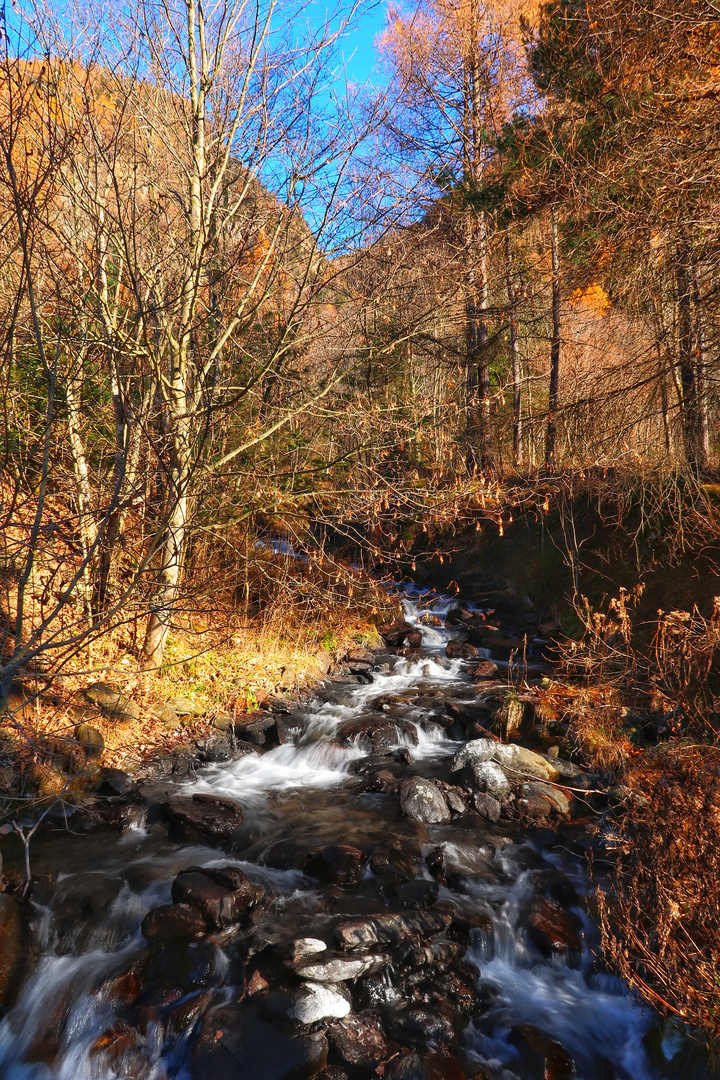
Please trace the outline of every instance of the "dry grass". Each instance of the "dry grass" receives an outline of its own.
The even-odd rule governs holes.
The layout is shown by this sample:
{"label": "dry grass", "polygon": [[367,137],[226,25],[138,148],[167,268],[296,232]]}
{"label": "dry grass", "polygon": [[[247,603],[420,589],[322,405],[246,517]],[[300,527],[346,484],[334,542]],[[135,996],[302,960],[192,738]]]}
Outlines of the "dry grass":
{"label": "dry grass", "polygon": [[709,1033],[714,1039],[720,1035],[720,983],[716,961],[720,953],[720,749],[706,746],[675,747],[662,753],[650,769],[647,763],[630,778],[637,789],[644,791],[645,799],[633,801],[610,838],[616,854],[608,891],[598,890],[604,952],[620,975],[657,1008]]}

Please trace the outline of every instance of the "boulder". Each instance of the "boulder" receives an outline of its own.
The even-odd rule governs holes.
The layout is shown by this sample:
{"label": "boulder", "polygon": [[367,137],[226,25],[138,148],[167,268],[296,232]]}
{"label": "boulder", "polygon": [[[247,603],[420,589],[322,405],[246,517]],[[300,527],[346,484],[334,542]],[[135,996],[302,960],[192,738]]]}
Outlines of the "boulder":
{"label": "boulder", "polygon": [[489,794],[495,797],[501,797],[510,793],[510,784],[502,767],[493,761],[480,761],[471,767],[475,782],[480,792]]}
{"label": "boulder", "polygon": [[436,882],[423,879],[418,879],[397,884],[386,891],[401,908],[412,910],[427,910],[438,901],[439,889]]}
{"label": "boulder", "polygon": [[326,957],[323,953],[319,958],[315,958],[293,965],[296,974],[302,979],[317,982],[333,984],[356,979],[364,975],[373,973],[381,969],[389,963],[390,958],[382,954],[365,954],[359,957],[345,956]]}
{"label": "boulder", "polygon": [[151,715],[163,723],[172,727],[179,727],[179,718],[175,709],[168,705],[164,704],[152,706],[150,710]]}
{"label": "boulder", "polygon": [[239,869],[232,867],[206,870],[198,867],[192,867],[178,875],[173,883],[171,895],[174,903],[190,905],[200,912],[211,930],[220,930],[239,921],[247,910],[262,896],[263,890],[255,886]]}
{"label": "boulder", "polygon": [[477,680],[482,680],[492,678],[498,673],[498,666],[493,660],[481,660],[473,669],[471,673],[472,677]]}
{"label": "boulder", "polygon": [[358,1014],[350,1013],[344,1018],[334,1022],[328,1027],[328,1035],[331,1043],[337,1054],[346,1064],[374,1071],[387,1054],[387,1047],[378,1019],[371,1013]]}
{"label": "boulder", "polygon": [[310,853],[303,866],[304,873],[321,881],[332,884],[348,885],[359,881],[363,876],[365,861],[365,857],[362,851],[349,845],[330,845]]}
{"label": "boulder", "polygon": [[398,719],[366,717],[362,719],[348,721],[340,725],[337,731],[337,736],[346,742],[355,744],[361,749],[374,754],[380,754],[387,753],[391,748],[399,743],[403,735],[408,736],[415,745],[418,740],[417,731],[413,723]]}
{"label": "boulder", "polygon": [[430,937],[440,933],[447,929],[452,920],[451,916],[437,911],[426,912],[417,911],[398,914],[388,914],[354,918],[342,921],[335,926],[334,935],[342,949],[371,948],[379,944],[395,945],[403,941],[418,937]]}
{"label": "boulder", "polygon": [[146,939],[152,944],[163,945],[200,937],[207,932],[206,920],[196,908],[186,904],[175,903],[161,906],[148,912],[142,923],[141,930]]}
{"label": "boulder", "polygon": [[11,1006],[16,998],[29,967],[29,946],[19,901],[4,892],[0,896],[0,1011]]}
{"label": "boulder", "polygon": [[544,956],[555,954],[579,953],[581,946],[580,933],[582,926],[579,917],[554,900],[541,896],[536,898],[526,924],[526,932],[529,939]]}
{"label": "boulder", "polygon": [[323,1072],[327,1064],[328,1046],[326,1037],[320,1032],[296,1033],[286,1030],[260,1016],[253,1003],[240,1008],[224,1007],[207,1012],[190,1058],[190,1080],[239,1080],[245,1078],[256,1080],[309,1080]]}
{"label": "boulder", "polygon": [[312,1024],[324,1019],[343,1018],[351,1012],[352,1006],[349,993],[337,985],[307,982],[293,996],[292,1004],[288,1013],[289,1018],[294,1019],[303,1024]]}
{"label": "boulder", "polygon": [[553,810],[563,815],[569,814],[570,808],[569,800],[561,790],[548,784],[538,781],[522,783],[520,793],[525,797],[541,797],[549,801],[552,805]]}
{"label": "boulder", "polygon": [[479,763],[492,760],[496,750],[497,744],[496,740],[488,738],[479,738],[466,743],[454,756],[451,771],[457,771],[468,765],[473,766]]}
{"label": "boulder", "polygon": [[553,764],[541,755],[516,744],[507,744],[497,743],[493,756],[494,760],[513,773],[526,776],[530,776],[536,779],[554,781],[558,780],[558,773]]}
{"label": "boulder", "polygon": [[114,717],[120,720],[136,720],[140,718],[140,706],[128,697],[115,685],[100,681],[92,684],[83,691],[83,695],[87,700],[101,708],[106,715]]}
{"label": "boulder", "polygon": [[428,824],[440,823],[449,820],[451,816],[445,798],[437,786],[430,781],[420,777],[411,777],[401,783],[399,791],[401,810],[403,814],[416,820]]}
{"label": "boulder", "polygon": [[131,776],[119,769],[111,768],[103,770],[101,782],[98,791],[98,795],[110,797],[126,795],[132,791],[134,787],[134,782]]}
{"label": "boulder", "polygon": [[207,710],[204,706],[186,697],[179,696],[168,699],[165,704],[169,707],[173,709],[178,716],[187,716],[200,717],[204,716]]}
{"label": "boulder", "polygon": [[191,796],[177,796],[161,804],[161,810],[169,826],[169,836],[171,840],[192,841],[220,844],[228,842],[243,822],[242,808],[233,800],[197,793]]}
{"label": "boulder", "polygon": [[479,654],[478,649],[470,643],[453,639],[447,643],[445,652],[447,657],[451,659],[470,660],[476,659]]}
{"label": "boulder", "polygon": [[411,1007],[396,1011],[389,1019],[387,1026],[392,1037],[402,1044],[426,1046],[430,1044],[441,1044],[446,1045],[452,1042],[454,1038],[453,1025],[449,1019],[436,1011],[420,1007]]}
{"label": "boulder", "polygon": [[420,630],[415,626],[406,622],[397,621],[378,630],[386,644],[391,647],[397,647],[408,646],[412,648],[419,648],[422,644],[422,635]]}
{"label": "boulder", "polygon": [[92,760],[97,760],[102,756],[105,744],[102,734],[94,727],[85,723],[77,725],[74,733],[77,741],[83,748],[88,758]]}
{"label": "boulder", "polygon": [[474,798],[474,805],[477,812],[484,818],[489,821],[494,823],[499,820],[501,813],[501,804],[497,798],[486,792],[477,792]]}

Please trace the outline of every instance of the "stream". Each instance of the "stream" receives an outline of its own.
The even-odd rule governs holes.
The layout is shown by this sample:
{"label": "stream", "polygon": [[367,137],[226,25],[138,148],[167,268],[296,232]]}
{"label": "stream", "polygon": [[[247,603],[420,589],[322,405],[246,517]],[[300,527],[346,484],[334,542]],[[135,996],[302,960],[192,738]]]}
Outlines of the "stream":
{"label": "stream", "polygon": [[[588,913],[582,821],[544,820],[531,825],[511,809],[494,822],[474,809],[478,798],[450,771],[455,755],[479,730],[463,727],[463,717],[486,705],[507,674],[479,682],[471,661],[446,657],[447,642],[462,635],[444,619],[458,601],[406,590],[405,619],[421,636],[420,648],[387,650],[359,663],[354,681],[328,682],[318,696],[283,715],[280,745],[246,746],[242,756],[143,783],[135,792],[108,800],[116,809],[117,827],[84,827],[80,813],[33,840],[32,940],[37,961],[13,1006],[0,1021],[0,1076],[5,1080],[227,1080],[282,1080],[318,1076],[331,1080],[379,1076],[391,1080],[658,1080],[645,1047],[659,1020],[597,963],[598,929]],[[414,776],[436,781],[448,814],[431,823],[401,813],[398,785]]]}

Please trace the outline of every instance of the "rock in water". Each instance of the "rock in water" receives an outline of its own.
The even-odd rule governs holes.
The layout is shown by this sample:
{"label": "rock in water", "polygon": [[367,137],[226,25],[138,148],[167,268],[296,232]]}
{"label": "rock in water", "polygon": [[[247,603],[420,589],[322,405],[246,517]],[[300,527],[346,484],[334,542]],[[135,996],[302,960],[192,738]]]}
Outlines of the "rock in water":
{"label": "rock in water", "polygon": [[487,738],[481,738],[467,742],[454,756],[451,771],[457,771],[468,765],[472,766],[482,762],[492,760],[498,744],[495,740]]}
{"label": "rock in water", "polygon": [[440,790],[430,781],[420,777],[411,777],[400,784],[400,803],[402,813],[418,821],[428,824],[438,823],[448,821],[451,815],[444,797]]}
{"label": "rock in water", "polygon": [[303,867],[304,873],[321,881],[333,884],[352,884],[360,880],[364,871],[365,857],[362,851],[349,845],[331,845],[310,853]]}
{"label": "rock in water", "polygon": [[467,642],[463,642],[456,639],[448,641],[446,648],[446,656],[451,659],[471,660],[477,658],[479,654],[479,650],[474,646]]}
{"label": "rock in water", "polygon": [[549,801],[552,805],[553,810],[563,815],[569,814],[570,806],[568,799],[561,790],[550,785],[539,781],[534,781],[522,784],[521,789],[521,794],[526,797],[541,797]]}
{"label": "rock in water", "polygon": [[167,944],[199,937],[207,932],[206,920],[200,912],[190,905],[176,903],[161,906],[148,912],[143,921],[141,929],[147,940],[153,944]]}
{"label": "rock in water", "polygon": [[163,803],[161,809],[169,824],[169,835],[171,840],[177,840],[221,843],[230,840],[243,821],[243,814],[240,805],[232,800],[203,794],[195,794],[191,796],[178,796]]}
{"label": "rock in water", "polygon": [[476,764],[472,767],[475,780],[480,792],[485,792],[495,797],[507,795],[510,791],[510,784],[502,768],[494,761],[484,761]]}
{"label": "rock in water", "polygon": [[192,1051],[190,1073],[192,1080],[307,1080],[320,1074],[326,1066],[328,1051],[327,1039],[320,1032],[295,1034],[263,1019],[254,1006],[240,1008],[219,1008],[206,1013],[198,1039]]}
{"label": "rock in water", "polygon": [[209,928],[213,930],[220,930],[239,921],[247,909],[254,904],[259,895],[255,885],[236,868],[227,868],[234,871],[234,875],[222,874],[222,867],[218,873],[211,869],[209,873],[202,868],[193,867],[177,876],[172,886],[172,899],[177,904],[186,904],[195,908],[204,918]]}
{"label": "rock in water", "polygon": [[323,1019],[342,1018],[348,1015],[352,1008],[349,994],[338,987],[320,983],[306,983],[295,994],[293,1003],[288,1016],[304,1024],[311,1024]]}

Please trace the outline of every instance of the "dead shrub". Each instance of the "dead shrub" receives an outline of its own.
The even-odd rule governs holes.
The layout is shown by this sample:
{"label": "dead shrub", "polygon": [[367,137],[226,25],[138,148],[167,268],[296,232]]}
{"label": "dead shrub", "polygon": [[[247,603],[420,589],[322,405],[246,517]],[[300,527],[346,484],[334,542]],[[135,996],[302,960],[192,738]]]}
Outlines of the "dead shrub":
{"label": "dead shrub", "polygon": [[645,782],[646,799],[634,800],[617,824],[609,842],[616,854],[608,889],[597,889],[604,952],[614,969],[658,1010],[680,1017],[685,1024],[702,1029],[715,1038],[720,1034],[720,985],[717,962],[720,951],[720,749],[713,747],[686,747],[664,752],[654,779]]}

